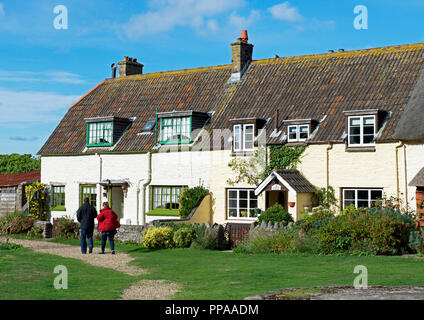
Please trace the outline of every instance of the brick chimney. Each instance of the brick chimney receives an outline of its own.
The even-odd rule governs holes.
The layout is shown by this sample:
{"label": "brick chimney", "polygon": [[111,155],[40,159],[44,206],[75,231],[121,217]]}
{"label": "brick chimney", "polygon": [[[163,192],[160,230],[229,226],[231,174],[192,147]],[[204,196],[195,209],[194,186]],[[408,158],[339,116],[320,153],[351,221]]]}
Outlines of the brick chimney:
{"label": "brick chimney", "polygon": [[243,75],[247,68],[247,67],[252,60],[253,49],[253,45],[248,43],[248,39],[247,30],[243,30],[240,38],[238,38],[237,42],[231,43],[232,51],[232,72],[231,81],[239,81]]}
{"label": "brick chimney", "polygon": [[137,62],[137,59],[128,57],[124,57],[124,60],[118,63],[119,69],[119,77],[123,77],[133,75],[141,75],[143,72],[143,64]]}

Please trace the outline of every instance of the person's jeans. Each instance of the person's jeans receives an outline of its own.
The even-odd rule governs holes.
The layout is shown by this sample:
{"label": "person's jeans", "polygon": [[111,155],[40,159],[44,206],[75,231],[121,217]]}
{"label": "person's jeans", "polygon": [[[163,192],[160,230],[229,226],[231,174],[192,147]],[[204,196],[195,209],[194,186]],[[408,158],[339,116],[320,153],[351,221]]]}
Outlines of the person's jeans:
{"label": "person's jeans", "polygon": [[110,246],[112,251],[114,251],[114,236],[115,236],[117,232],[114,228],[114,230],[104,231],[102,231],[101,236],[101,246],[102,252],[104,252],[106,244],[106,240],[109,239]]}
{"label": "person's jeans", "polygon": [[84,254],[86,254],[87,248],[87,243],[86,238],[88,238],[88,245],[89,247],[93,247],[93,230],[89,230],[81,229],[81,252]]}

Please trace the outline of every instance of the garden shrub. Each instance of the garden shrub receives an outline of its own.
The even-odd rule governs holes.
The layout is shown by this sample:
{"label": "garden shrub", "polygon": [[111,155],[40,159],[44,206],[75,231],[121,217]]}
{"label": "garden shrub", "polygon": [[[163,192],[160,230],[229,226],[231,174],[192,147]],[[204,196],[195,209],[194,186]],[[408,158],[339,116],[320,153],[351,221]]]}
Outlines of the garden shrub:
{"label": "garden shrub", "polygon": [[278,203],[269,208],[263,213],[259,216],[258,221],[260,225],[264,220],[267,223],[271,222],[273,224],[282,222],[284,225],[288,225],[288,223],[293,222],[293,218],[292,217],[292,216]]}
{"label": "garden shrub", "polygon": [[181,192],[179,202],[179,213],[181,218],[185,218],[188,217],[191,212],[195,207],[199,205],[200,201],[207,195],[209,194],[209,190],[208,190],[202,186],[198,186],[193,188],[185,189]]}
{"label": "garden shrub", "polygon": [[194,229],[189,227],[183,227],[174,232],[173,239],[175,246],[179,248],[183,248],[190,247],[191,244],[196,237],[196,233]]}
{"label": "garden shrub", "polygon": [[424,248],[423,229],[422,227],[419,231],[415,230],[413,230],[410,232],[409,241],[409,247],[412,251],[420,253],[424,253]]}
{"label": "garden shrub", "polygon": [[410,233],[414,226],[413,219],[411,215],[403,213],[392,208],[367,208],[358,210],[352,214],[339,215],[318,229],[316,233],[319,240],[322,253],[329,254],[344,251],[358,250],[371,252],[377,254],[398,254],[407,249],[409,245],[409,241]]}
{"label": "garden shrub", "polygon": [[240,245],[235,248],[233,252],[240,253],[250,253],[254,254],[275,253],[291,253],[295,252],[295,248],[294,241],[296,232],[294,228],[290,228],[288,229],[281,229],[277,231],[273,232],[262,229],[255,229],[250,231],[246,240]]}
{"label": "garden shrub", "polygon": [[75,222],[72,218],[66,217],[61,217],[58,223],[58,233],[59,237],[61,237],[69,239],[77,239],[79,236],[80,227],[78,223]]}
{"label": "garden shrub", "polygon": [[217,230],[216,230],[212,228],[206,228],[203,234],[197,236],[192,243],[190,247],[194,249],[200,249],[217,250],[218,248],[217,241],[216,241],[218,234]]}
{"label": "garden shrub", "polygon": [[33,226],[27,233],[27,237],[32,238],[43,238],[43,236],[44,228],[40,226]]}
{"label": "garden shrub", "polygon": [[328,209],[324,207],[320,206],[320,207],[315,208],[312,210],[312,214],[310,215],[305,214],[303,220],[299,221],[299,225],[302,230],[307,233],[314,233],[314,232],[334,218],[334,213]]}
{"label": "garden shrub", "polygon": [[0,227],[2,231],[1,233],[18,234],[26,232],[32,228],[34,222],[33,218],[24,213],[20,212],[15,212],[13,213],[9,213],[0,217]]}
{"label": "garden shrub", "polygon": [[294,248],[293,252],[300,253],[317,254],[321,251],[320,250],[319,242],[316,236],[304,233],[300,230],[297,230],[297,231],[294,236],[293,244]]}
{"label": "garden shrub", "polygon": [[170,227],[151,227],[143,232],[142,244],[147,248],[153,249],[170,248],[174,246],[173,240],[174,230]]}

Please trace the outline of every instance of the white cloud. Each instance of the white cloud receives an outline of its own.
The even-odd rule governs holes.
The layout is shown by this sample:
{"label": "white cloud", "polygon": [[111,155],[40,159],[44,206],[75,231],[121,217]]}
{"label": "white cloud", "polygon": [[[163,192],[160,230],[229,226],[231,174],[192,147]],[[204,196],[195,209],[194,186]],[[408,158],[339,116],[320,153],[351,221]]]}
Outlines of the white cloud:
{"label": "white cloud", "polygon": [[[126,34],[128,38],[137,38],[145,35],[154,34],[171,30],[176,27],[181,26],[187,26],[197,30],[203,27],[217,30],[217,23],[213,20],[208,20],[215,16],[243,6],[246,2],[243,0],[235,0],[231,1],[225,0],[216,0],[212,1],[208,0],[151,0],[150,5],[151,11],[137,15],[133,15],[128,22],[122,26],[122,32]],[[209,21],[205,24],[205,20]]]}
{"label": "white cloud", "polygon": [[229,19],[229,24],[234,27],[238,30],[244,29],[246,28],[254,22],[259,19],[260,15],[260,11],[258,10],[251,10],[251,11],[248,17],[244,17],[240,16],[233,12],[230,16]]}
{"label": "white cloud", "polygon": [[290,6],[290,3],[286,1],[280,4],[278,4],[272,7],[268,8],[268,10],[271,14],[273,18],[289,22],[297,22],[302,21],[304,20],[303,16],[299,13],[299,10],[295,7]]}
{"label": "white cloud", "polygon": [[66,95],[50,92],[33,92],[29,91],[21,92],[0,88],[0,126],[18,126],[23,123],[30,122],[33,124],[40,124],[52,121],[56,122],[60,120],[71,105],[77,101],[80,97],[78,96]]}
{"label": "white cloud", "polygon": [[5,16],[5,13],[4,6],[1,2],[0,4],[0,16]]}
{"label": "white cloud", "polygon": [[82,84],[87,82],[82,79],[80,75],[68,72],[62,71],[50,71],[42,72],[22,71],[0,70],[0,81],[11,82],[51,82],[71,84]]}

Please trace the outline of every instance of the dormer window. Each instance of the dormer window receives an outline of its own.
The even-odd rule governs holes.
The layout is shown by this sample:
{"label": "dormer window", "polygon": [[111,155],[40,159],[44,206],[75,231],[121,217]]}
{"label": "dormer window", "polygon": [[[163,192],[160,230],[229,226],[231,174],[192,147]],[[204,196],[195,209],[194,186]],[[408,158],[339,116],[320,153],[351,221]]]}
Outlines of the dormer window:
{"label": "dormer window", "polygon": [[193,134],[193,132],[200,131],[211,117],[208,113],[186,110],[188,111],[179,111],[163,112],[157,113],[158,123],[156,130],[160,130],[157,136],[161,145],[170,145],[191,144],[196,138]]}
{"label": "dormer window", "polygon": [[306,141],[309,137],[310,126],[308,125],[289,125],[288,128],[288,142],[299,142]]}
{"label": "dormer window", "polygon": [[232,138],[232,148],[233,156],[250,156],[254,151],[255,145],[257,138],[261,133],[261,131],[268,121],[265,119],[254,117],[249,118],[235,118],[229,120],[232,125],[233,129]]}
{"label": "dormer window", "polygon": [[114,117],[113,115],[108,117],[103,117],[91,118],[85,119],[87,127],[87,147],[109,147],[114,145],[120,138],[131,123],[130,119]]}
{"label": "dormer window", "polygon": [[191,143],[191,117],[178,117],[174,118],[161,118],[161,135],[160,144],[187,144]]}
{"label": "dormer window", "polygon": [[113,122],[101,122],[97,123],[87,123],[87,146],[111,146],[113,143]]}
{"label": "dormer window", "polygon": [[254,149],[254,125],[252,124],[237,124],[239,125],[234,125],[233,136],[233,147],[235,152],[248,151],[253,151]]}
{"label": "dormer window", "polygon": [[375,115],[370,115],[366,116],[348,116],[348,146],[359,146],[372,145],[374,144],[373,140],[375,136],[376,132],[376,119]]}

